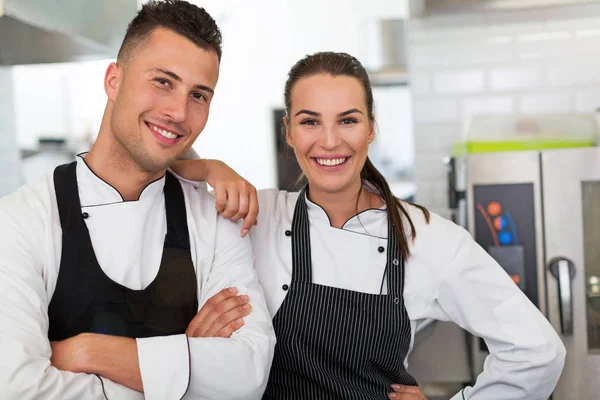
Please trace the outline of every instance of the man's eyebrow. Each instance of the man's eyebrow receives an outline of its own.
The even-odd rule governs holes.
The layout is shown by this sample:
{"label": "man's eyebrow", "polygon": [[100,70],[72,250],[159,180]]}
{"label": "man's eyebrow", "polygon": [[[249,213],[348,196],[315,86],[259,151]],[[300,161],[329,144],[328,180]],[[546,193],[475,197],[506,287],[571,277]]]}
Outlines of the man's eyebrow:
{"label": "man's eyebrow", "polygon": [[[162,69],[160,68],[153,68],[151,71],[163,73],[164,74],[179,82],[182,82],[182,78],[180,77],[175,73],[171,71]],[[206,85],[198,84],[194,85],[194,89],[197,89],[206,91],[211,93],[214,94],[214,90]]]}

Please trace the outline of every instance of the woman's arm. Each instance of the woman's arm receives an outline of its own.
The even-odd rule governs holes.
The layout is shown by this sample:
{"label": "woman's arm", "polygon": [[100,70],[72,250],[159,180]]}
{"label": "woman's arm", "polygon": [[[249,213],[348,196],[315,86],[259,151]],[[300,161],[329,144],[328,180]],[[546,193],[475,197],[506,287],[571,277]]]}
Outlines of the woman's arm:
{"label": "woman's arm", "polygon": [[478,377],[474,386],[465,388],[463,393],[459,393],[451,400],[460,399],[546,400],[554,390],[563,369],[566,351],[559,337],[549,322],[514,283],[500,265],[461,228],[456,227],[454,233],[459,240],[447,240],[456,243],[452,259],[448,259],[448,265],[442,267],[441,278],[436,289],[432,312],[454,322],[474,335],[484,339],[490,352],[485,362],[484,370]]}

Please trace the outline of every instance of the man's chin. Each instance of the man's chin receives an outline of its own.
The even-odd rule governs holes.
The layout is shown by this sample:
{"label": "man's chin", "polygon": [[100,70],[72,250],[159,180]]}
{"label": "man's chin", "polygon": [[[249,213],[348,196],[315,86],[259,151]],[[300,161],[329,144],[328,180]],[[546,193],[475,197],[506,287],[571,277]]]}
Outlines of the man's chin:
{"label": "man's chin", "polygon": [[142,159],[135,160],[142,170],[151,173],[163,173],[173,164],[176,159],[168,158],[170,159],[164,159],[154,158],[150,159],[145,157]]}

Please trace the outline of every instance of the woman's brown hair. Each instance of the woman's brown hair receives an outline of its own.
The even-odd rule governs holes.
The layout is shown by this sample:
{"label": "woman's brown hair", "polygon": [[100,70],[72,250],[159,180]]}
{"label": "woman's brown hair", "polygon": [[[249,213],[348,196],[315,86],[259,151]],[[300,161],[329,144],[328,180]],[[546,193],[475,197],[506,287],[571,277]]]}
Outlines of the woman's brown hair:
{"label": "woman's brown hair", "polygon": [[[369,120],[374,124],[373,113],[373,96],[369,78],[365,69],[356,58],[346,53],[326,52],[320,52],[305,57],[296,63],[289,72],[284,92],[286,115],[290,116],[291,102],[291,92],[294,86],[300,79],[320,74],[327,74],[333,76],[346,76],[356,78],[361,84],[364,90]],[[386,204],[388,217],[392,223],[403,258],[407,259],[410,253],[409,246],[409,240],[405,228],[405,224],[409,224],[411,241],[416,237],[415,227],[407,211],[400,200],[394,196],[386,180],[367,157],[366,161],[361,171],[361,178],[369,182],[376,187]],[[427,209],[418,205],[414,205],[422,211],[427,222],[429,222],[430,215]]]}

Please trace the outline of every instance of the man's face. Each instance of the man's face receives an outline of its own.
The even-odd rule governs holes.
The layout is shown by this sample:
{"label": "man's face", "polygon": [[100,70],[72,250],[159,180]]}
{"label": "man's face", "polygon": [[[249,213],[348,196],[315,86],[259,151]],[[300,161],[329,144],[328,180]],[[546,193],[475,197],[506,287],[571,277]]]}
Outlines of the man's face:
{"label": "man's face", "polygon": [[188,150],[205,127],[208,117],[211,102],[218,79],[219,63],[216,53],[202,49],[186,38],[170,30],[159,28],[154,30],[149,40],[135,51],[129,63],[125,66],[111,65],[106,74],[105,85],[109,99],[114,102],[110,124],[112,133],[117,142],[129,153],[134,161],[145,171],[157,172],[165,169],[183,153]]}

